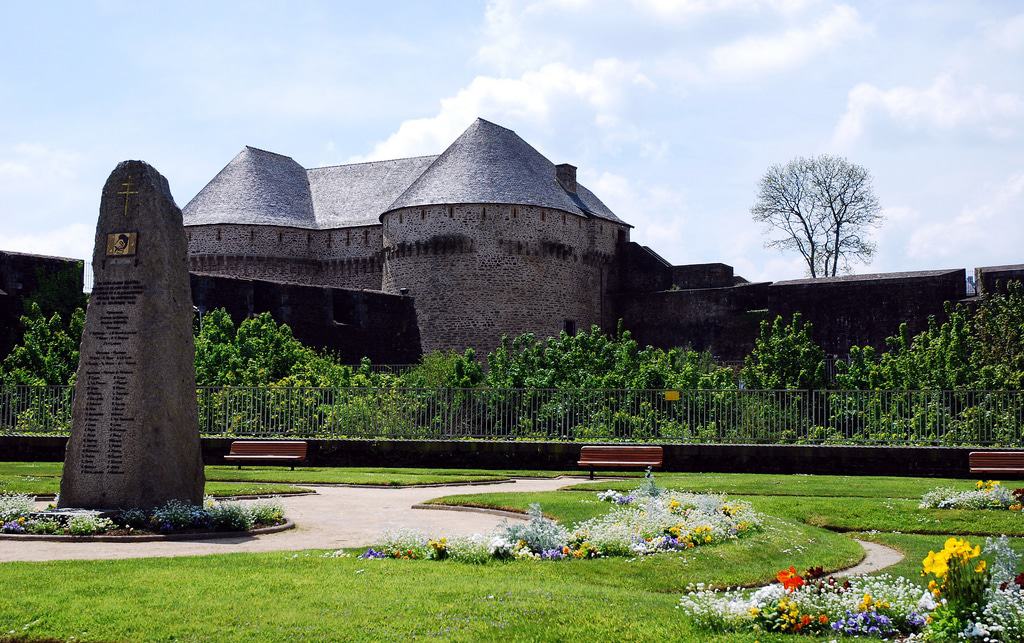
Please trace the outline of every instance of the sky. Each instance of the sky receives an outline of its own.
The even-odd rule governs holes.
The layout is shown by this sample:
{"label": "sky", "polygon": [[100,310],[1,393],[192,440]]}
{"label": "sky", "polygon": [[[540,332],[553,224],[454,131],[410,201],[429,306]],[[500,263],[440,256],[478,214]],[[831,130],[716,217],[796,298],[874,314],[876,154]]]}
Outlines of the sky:
{"label": "sky", "polygon": [[145,159],[167,177],[178,205],[183,206],[246,144],[288,155],[306,167],[439,153],[478,116],[514,130],[554,162],[578,165],[579,179],[634,228],[631,237],[675,263],[725,262],[752,281],[803,277],[800,257],[765,248],[766,233],[750,216],[760,178],[770,166],[802,155],[838,154],[870,170],[886,221],[873,235],[879,249],[871,264],[853,267],[860,273],[1024,263],[1024,1],[835,2],[824,0],[524,0],[400,2],[101,2],[7,3],[0,35],[0,249],[82,258],[90,256],[101,186],[119,160]]}

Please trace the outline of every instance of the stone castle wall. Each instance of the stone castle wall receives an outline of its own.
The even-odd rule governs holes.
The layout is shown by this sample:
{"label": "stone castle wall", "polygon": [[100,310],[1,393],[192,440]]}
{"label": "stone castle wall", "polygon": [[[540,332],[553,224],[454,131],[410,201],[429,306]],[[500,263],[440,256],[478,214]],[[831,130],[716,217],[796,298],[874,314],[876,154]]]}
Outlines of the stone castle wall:
{"label": "stone castle wall", "polygon": [[380,225],[330,230],[312,230],[275,226],[254,226],[225,224],[192,226],[186,227],[189,246],[189,266],[191,271],[250,279],[289,282],[343,288],[380,290],[382,269],[382,234]]}
{"label": "stone castle wall", "polygon": [[610,266],[619,243],[628,238],[628,228],[608,221],[585,218],[553,209],[530,206],[464,204],[401,209],[383,215],[384,272],[382,286],[386,292],[399,293],[404,290],[415,299],[424,351],[473,348],[483,353],[496,347],[502,334],[515,335],[531,331],[542,337],[556,335],[568,326],[582,330],[607,318],[611,307],[606,294]]}
{"label": "stone castle wall", "polygon": [[343,362],[357,364],[364,356],[380,364],[405,364],[417,362],[422,355],[413,298],[359,290],[293,284],[191,273],[191,289],[193,302],[202,314],[217,308],[225,308],[236,324],[254,315],[268,311],[277,322],[288,324],[297,339],[307,345],[326,349]]}

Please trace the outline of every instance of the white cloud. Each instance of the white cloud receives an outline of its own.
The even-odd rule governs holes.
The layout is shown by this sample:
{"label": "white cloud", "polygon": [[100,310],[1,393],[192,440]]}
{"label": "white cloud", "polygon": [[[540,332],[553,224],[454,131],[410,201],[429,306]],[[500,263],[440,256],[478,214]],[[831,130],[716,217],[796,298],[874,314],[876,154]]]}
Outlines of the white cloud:
{"label": "white cloud", "polygon": [[692,230],[694,222],[690,220],[686,212],[685,199],[681,191],[658,185],[640,184],[618,174],[603,172],[591,179],[581,170],[581,182],[598,195],[600,199],[622,219],[635,227],[631,232],[631,240],[643,245],[650,245],[671,261],[682,262],[688,254],[686,246],[688,240],[693,239]]}
{"label": "white cloud", "polygon": [[867,128],[870,120],[875,114],[880,114],[911,130],[924,129],[947,130],[966,126],[977,127],[994,137],[1008,137],[1015,133],[1013,120],[1024,112],[1024,105],[1017,94],[993,91],[982,85],[965,86],[956,82],[949,74],[937,76],[930,86],[922,89],[906,86],[898,86],[888,90],[883,90],[869,83],[858,84],[849,92],[846,111],[834,131],[834,144],[841,147],[854,142],[861,137]]}
{"label": "white cloud", "polygon": [[54,148],[34,143],[22,143],[0,150],[0,192],[3,196],[3,204],[0,216],[0,245],[7,250],[39,254],[82,258],[91,255],[94,224],[67,223],[68,213],[77,213],[81,219],[94,215],[100,187],[88,190],[81,174],[85,163],[82,155],[74,151]]}
{"label": "white cloud", "polygon": [[715,48],[710,52],[709,73],[743,77],[761,73],[777,71],[802,64],[825,52],[868,32],[869,27],[863,23],[857,11],[846,5],[838,5],[811,26],[790,29],[782,33],[768,36],[750,36]]}
{"label": "white cloud", "polygon": [[407,120],[388,138],[375,145],[371,153],[351,160],[370,160],[438,153],[446,147],[478,116],[503,124],[544,124],[554,117],[583,109],[599,126],[617,123],[615,111],[624,93],[630,88],[650,88],[651,82],[631,66],[614,59],[596,60],[588,71],[579,71],[558,63],[546,65],[535,71],[526,72],[520,78],[501,78],[478,76],[453,96],[442,99],[438,113],[430,117]]}
{"label": "white cloud", "polygon": [[633,0],[633,5],[662,17],[677,19],[689,19],[712,13],[728,11],[742,11],[747,12],[767,9],[781,13],[795,13],[803,10],[816,0]]}
{"label": "white cloud", "polygon": [[987,40],[998,48],[1013,52],[1024,49],[1024,12],[1006,20],[998,23],[990,27],[987,31]]}
{"label": "white cloud", "polygon": [[988,262],[997,261],[1009,262],[1020,260],[1020,241],[1024,236],[1024,220],[1020,217],[1024,209],[1024,169],[1011,175],[1002,183],[985,187],[984,191],[988,196],[980,202],[963,208],[958,214],[944,220],[934,220],[918,227],[911,233],[906,244],[906,254],[912,258],[989,257]]}
{"label": "white cloud", "polygon": [[0,249],[31,254],[37,254],[90,260],[92,255],[95,227],[89,225],[76,223],[66,226],[46,229],[35,232],[16,234],[11,235],[5,234],[0,242]]}

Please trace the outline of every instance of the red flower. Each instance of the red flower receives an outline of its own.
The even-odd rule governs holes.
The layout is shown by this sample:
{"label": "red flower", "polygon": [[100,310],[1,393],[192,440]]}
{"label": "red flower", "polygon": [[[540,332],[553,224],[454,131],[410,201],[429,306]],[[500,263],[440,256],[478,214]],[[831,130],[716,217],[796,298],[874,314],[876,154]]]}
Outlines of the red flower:
{"label": "red flower", "polygon": [[782,570],[776,575],[776,579],[783,585],[787,592],[791,592],[805,584],[803,578],[797,574],[795,567],[791,566],[788,570]]}

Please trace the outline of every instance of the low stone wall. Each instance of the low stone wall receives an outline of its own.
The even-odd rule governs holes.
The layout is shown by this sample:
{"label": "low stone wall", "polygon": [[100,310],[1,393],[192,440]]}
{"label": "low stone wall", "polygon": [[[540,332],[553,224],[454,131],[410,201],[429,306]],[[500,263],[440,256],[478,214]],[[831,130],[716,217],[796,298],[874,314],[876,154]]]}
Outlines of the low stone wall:
{"label": "low stone wall", "polygon": [[[688,471],[711,472],[906,476],[970,478],[968,453],[982,449],[958,447],[909,447],[665,444],[665,471],[684,472]],[[309,440],[309,465],[322,466],[407,467],[575,470],[582,443],[534,442],[440,441]],[[0,453],[5,461],[63,461],[65,438],[0,436]],[[205,464],[222,464],[232,438],[203,438],[203,452]]]}

